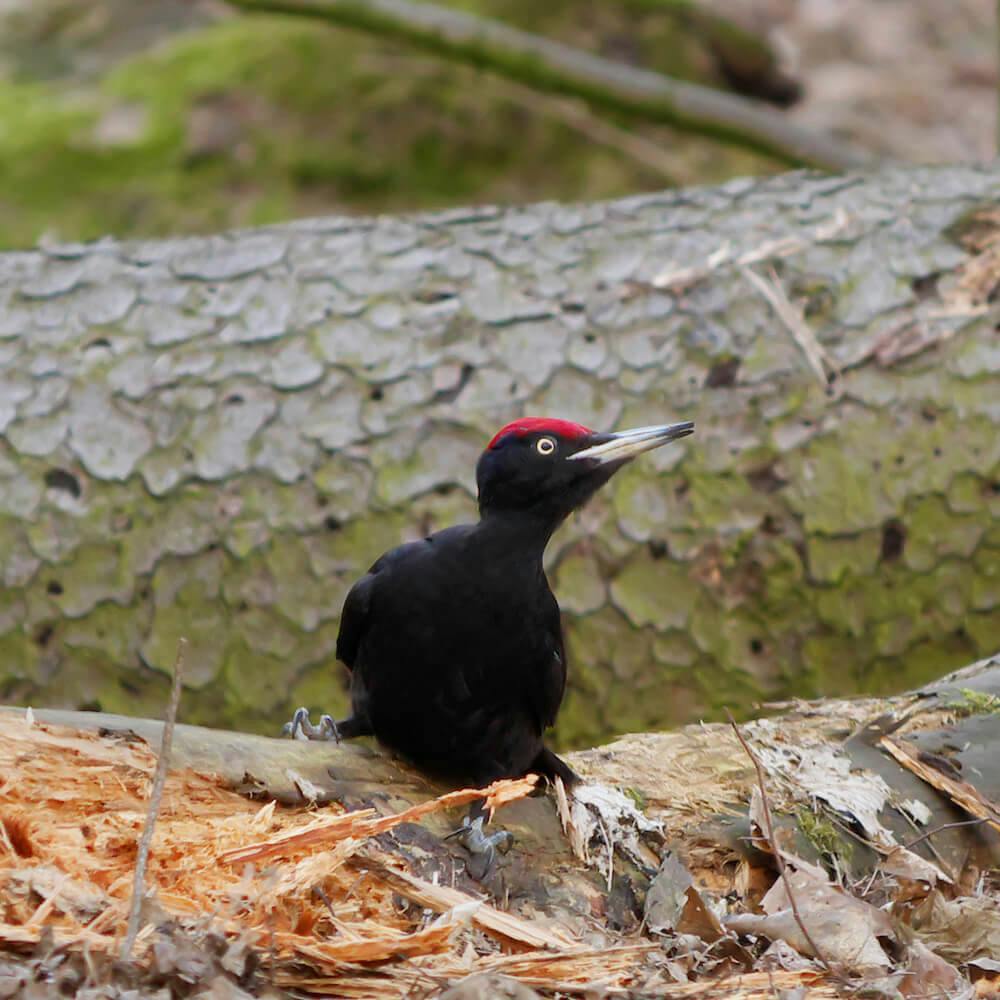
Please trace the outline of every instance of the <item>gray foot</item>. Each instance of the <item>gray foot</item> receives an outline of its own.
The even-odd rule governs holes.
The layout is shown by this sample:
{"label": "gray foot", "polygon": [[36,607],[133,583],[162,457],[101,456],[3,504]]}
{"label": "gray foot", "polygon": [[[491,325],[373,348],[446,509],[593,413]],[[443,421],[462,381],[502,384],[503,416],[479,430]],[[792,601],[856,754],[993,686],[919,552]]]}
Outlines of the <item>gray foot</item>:
{"label": "gray foot", "polygon": [[282,730],[282,734],[291,738],[305,741],[314,740],[341,742],[341,735],[337,724],[329,714],[322,714],[318,725],[311,724],[308,708],[301,707],[294,712],[291,722],[285,724]]}
{"label": "gray foot", "polygon": [[508,852],[514,844],[514,835],[504,829],[488,835],[484,832],[485,818],[480,815],[472,819],[467,815],[463,820],[463,824],[459,829],[448,835],[448,839],[454,838],[467,850],[470,856],[467,865],[468,874],[477,881],[481,881],[491,874],[496,864],[497,856]]}

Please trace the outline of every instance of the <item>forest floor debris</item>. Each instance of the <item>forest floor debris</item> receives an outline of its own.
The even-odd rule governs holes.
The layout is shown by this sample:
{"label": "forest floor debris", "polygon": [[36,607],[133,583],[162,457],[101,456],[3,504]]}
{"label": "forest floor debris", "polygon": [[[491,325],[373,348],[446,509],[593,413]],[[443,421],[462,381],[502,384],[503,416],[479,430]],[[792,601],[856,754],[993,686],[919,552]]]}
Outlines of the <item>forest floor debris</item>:
{"label": "forest floor debris", "polygon": [[[239,998],[315,992],[347,997],[433,996],[466,983],[505,982],[521,996],[770,997],[779,994],[831,997],[862,985],[884,996],[987,996],[1000,987],[1000,873],[984,871],[971,891],[907,850],[886,847],[881,867],[861,884],[795,856],[760,818],[770,792],[768,772],[744,813],[750,822],[756,870],[724,894],[690,877],[682,856],[667,852],[645,901],[644,926],[619,932],[595,917],[592,933],[581,934],[548,915],[519,913],[451,878],[414,872],[393,838],[401,826],[483,796],[496,808],[534,792],[533,780],[500,782],[486,790],[459,790],[384,816],[365,808],[346,811],[337,805],[296,807],[252,800],[230,790],[215,775],[174,768],[167,778],[149,858],[142,922],[129,963],[117,959],[126,933],[136,857],[157,756],[145,742],[125,734],[74,730],[3,712],[0,723],[0,997],[71,994],[95,1000],[133,988],[138,996]],[[746,728],[756,757],[768,760],[768,727]],[[773,789],[774,803],[788,806],[789,771]],[[787,878],[777,877],[774,862],[780,852]],[[607,861],[598,851],[593,860],[606,875]]]}

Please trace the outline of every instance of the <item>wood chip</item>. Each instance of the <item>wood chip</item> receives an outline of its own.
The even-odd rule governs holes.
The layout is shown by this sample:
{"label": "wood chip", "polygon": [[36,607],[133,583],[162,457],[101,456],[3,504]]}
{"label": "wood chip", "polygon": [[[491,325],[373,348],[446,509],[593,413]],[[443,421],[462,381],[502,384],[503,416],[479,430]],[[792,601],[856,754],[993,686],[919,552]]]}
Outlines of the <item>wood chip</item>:
{"label": "wood chip", "polygon": [[887,751],[898,763],[947,796],[960,807],[973,816],[984,821],[1000,833],[1000,808],[969,783],[952,777],[921,759],[920,751],[910,743],[887,736],[879,740],[879,745]]}
{"label": "wood chip", "polygon": [[401,824],[414,822],[436,812],[460,806],[482,798],[490,810],[524,797],[532,792],[538,780],[536,774],[520,779],[498,781],[484,789],[464,789],[449,793],[386,817],[378,817],[373,809],[364,809],[317,820],[307,826],[264,841],[223,852],[219,856],[220,862],[231,863],[254,861],[328,843],[348,837],[359,838],[371,837],[387,831]]}
{"label": "wood chip", "polygon": [[472,903],[480,903],[472,913],[472,921],[483,930],[507,940],[514,941],[536,948],[566,949],[578,947],[578,942],[564,931],[556,927],[547,927],[536,921],[529,921],[499,910],[469,894],[448,886],[438,885],[400,868],[376,863],[373,869],[376,875],[388,883],[401,894],[425,907],[442,913]]}
{"label": "wood chip", "polygon": [[277,943],[310,962],[320,969],[336,969],[348,963],[378,962],[394,958],[411,957],[433,953],[447,946],[452,935],[459,927],[455,922],[445,922],[408,934],[388,934],[380,937],[343,941],[318,941],[314,938],[290,934],[283,934],[276,937]]}

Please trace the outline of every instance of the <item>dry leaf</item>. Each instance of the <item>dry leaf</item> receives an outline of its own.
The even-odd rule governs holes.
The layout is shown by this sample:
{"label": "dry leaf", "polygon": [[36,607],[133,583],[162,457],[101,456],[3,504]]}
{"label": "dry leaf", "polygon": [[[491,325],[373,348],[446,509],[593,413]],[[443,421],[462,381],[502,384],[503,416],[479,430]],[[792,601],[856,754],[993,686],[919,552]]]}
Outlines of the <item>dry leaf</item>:
{"label": "dry leaf", "polygon": [[949,901],[936,889],[927,899],[912,911],[910,921],[921,940],[944,959],[959,964],[980,958],[995,959],[1000,955],[1000,910],[994,897],[963,897]]}
{"label": "dry leaf", "polygon": [[954,1000],[971,996],[972,992],[971,984],[961,975],[957,969],[927,947],[917,939],[907,949],[904,972],[898,983],[897,989],[904,997],[923,998],[942,996]]}
{"label": "dry leaf", "polygon": [[913,882],[924,882],[930,887],[934,887],[939,881],[950,885],[953,881],[934,863],[924,859],[907,848],[900,846],[891,850],[881,861],[880,868],[885,874],[894,875]]}
{"label": "dry leaf", "polygon": [[[794,913],[783,880],[779,879],[761,902],[766,915],[742,914],[728,916],[723,922],[726,927],[739,933],[760,934],[772,940],[784,940],[803,955],[822,958],[831,963],[867,972],[887,970],[891,963],[877,938],[893,936],[892,925],[886,914],[846,893],[810,871],[789,871],[788,878],[802,922],[808,932],[808,939]],[[817,956],[810,942],[810,937],[822,954]]]}

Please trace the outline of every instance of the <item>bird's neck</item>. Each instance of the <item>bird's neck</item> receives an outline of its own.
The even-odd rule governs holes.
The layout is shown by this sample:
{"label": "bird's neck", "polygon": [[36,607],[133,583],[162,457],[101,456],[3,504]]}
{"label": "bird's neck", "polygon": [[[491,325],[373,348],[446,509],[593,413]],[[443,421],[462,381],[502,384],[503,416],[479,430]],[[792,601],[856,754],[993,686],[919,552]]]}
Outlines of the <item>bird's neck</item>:
{"label": "bird's neck", "polygon": [[563,519],[557,519],[530,511],[483,511],[479,524],[479,532],[490,547],[520,560],[535,559],[540,563],[548,541]]}

